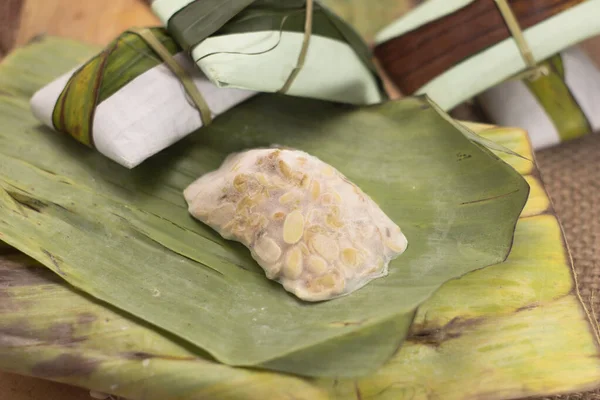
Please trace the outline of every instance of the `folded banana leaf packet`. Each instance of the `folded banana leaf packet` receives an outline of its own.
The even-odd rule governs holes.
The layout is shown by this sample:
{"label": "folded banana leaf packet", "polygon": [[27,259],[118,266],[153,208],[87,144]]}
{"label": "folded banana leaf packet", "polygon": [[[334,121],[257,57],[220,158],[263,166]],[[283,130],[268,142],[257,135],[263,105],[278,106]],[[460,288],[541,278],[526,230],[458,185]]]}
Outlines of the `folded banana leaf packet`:
{"label": "folded banana leaf packet", "polygon": [[308,3],[304,0],[236,0],[224,2],[217,0],[156,0],[151,4],[154,11],[174,38],[191,56],[210,81],[220,87],[231,87],[266,92],[278,92],[298,96],[354,104],[373,104],[384,100],[386,96],[372,60],[370,49],[352,27],[318,1]]}
{"label": "folded banana leaf packet", "polygon": [[600,25],[596,24],[600,16],[600,0],[542,0],[429,0],[421,4],[381,30],[376,37],[375,55],[386,73],[404,95],[427,93],[443,110],[449,110],[462,103],[516,75],[525,71],[584,40],[600,33]]}
{"label": "folded banana leaf packet", "polygon": [[[132,168],[201,127],[217,116],[254,95],[251,91],[218,88],[206,79],[176,42],[161,27],[125,32],[93,57],[62,75],[38,90],[31,99],[31,107],[34,115],[43,123],[53,129],[68,134],[84,145],[94,148],[106,157],[127,168]],[[195,104],[188,93],[191,86],[201,98],[204,104]],[[207,110],[203,115],[198,110],[199,105]],[[166,61],[176,66],[174,71]],[[161,57],[156,49],[164,51]]]}

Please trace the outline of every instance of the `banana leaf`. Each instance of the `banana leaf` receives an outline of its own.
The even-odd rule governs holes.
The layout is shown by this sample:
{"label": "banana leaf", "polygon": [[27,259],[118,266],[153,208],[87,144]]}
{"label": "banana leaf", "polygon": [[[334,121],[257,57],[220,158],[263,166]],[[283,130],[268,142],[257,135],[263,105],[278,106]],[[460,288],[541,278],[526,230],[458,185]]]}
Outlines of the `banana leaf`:
{"label": "banana leaf", "polygon": [[129,399],[161,400],[166,398],[226,400],[257,399],[348,399],[401,400],[435,398],[489,400],[541,396],[591,389],[600,385],[600,352],[594,331],[578,298],[568,252],[557,220],[534,164],[526,159],[534,157],[523,130],[472,125],[472,129],[524,156],[500,155],[524,176],[533,188],[518,223],[512,252],[506,262],[479,270],[447,283],[419,308],[407,341],[391,360],[374,374],[358,379],[305,379],[289,375],[227,366],[213,362],[187,343],[70,286],[38,262],[0,244],[0,314],[0,369],[25,375],[30,375],[123,396]]}
{"label": "banana leaf", "polygon": [[[91,51],[69,41],[49,38],[16,52],[0,66],[0,239],[38,260],[76,288],[198,348],[225,364],[265,368],[311,376],[359,376],[372,372],[395,353],[405,337],[416,308],[444,282],[485,266],[504,261],[511,246],[516,220],[526,201],[529,186],[519,173],[483,147],[470,141],[425,99],[412,98],[364,108],[276,95],[263,95],[230,111],[217,121],[133,171],[122,168],[84,146],[39,126],[28,110],[28,97],[35,89],[71,67],[74,58],[87,57]],[[217,167],[230,152],[274,143],[300,148],[333,165],[367,192],[406,233],[410,248],[390,265],[389,275],[344,298],[316,304],[302,303],[267,278],[243,246],[226,240],[188,215],[181,191],[198,176]]]}

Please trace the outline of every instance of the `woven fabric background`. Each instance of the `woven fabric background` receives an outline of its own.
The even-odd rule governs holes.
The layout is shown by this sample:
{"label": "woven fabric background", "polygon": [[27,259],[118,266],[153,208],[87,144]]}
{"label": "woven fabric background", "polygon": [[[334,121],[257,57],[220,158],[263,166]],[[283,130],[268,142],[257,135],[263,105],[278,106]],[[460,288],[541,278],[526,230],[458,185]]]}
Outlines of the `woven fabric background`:
{"label": "woven fabric background", "polygon": [[[578,278],[583,299],[589,309],[596,311],[596,318],[600,317],[597,313],[600,309],[600,134],[595,134],[539,152],[536,156],[546,188],[550,195],[562,224],[571,253]],[[600,400],[600,389],[590,393],[584,393],[553,397],[552,399],[571,400]]]}
{"label": "woven fabric background", "polygon": [[586,303],[591,300],[592,293],[596,292],[593,305],[595,310],[600,310],[600,167],[600,135],[596,134],[537,153],[537,160],[542,173],[547,190],[550,194],[562,223],[571,252],[581,288],[581,293]]}

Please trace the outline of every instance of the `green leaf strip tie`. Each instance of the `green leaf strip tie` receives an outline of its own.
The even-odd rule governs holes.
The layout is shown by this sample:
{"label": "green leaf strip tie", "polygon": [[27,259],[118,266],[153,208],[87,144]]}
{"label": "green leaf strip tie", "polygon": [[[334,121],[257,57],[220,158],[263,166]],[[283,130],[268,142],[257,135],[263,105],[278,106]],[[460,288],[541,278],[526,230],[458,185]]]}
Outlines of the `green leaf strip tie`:
{"label": "green leaf strip tie", "polygon": [[158,41],[149,28],[132,28],[129,31],[139,36],[155,51],[182,83],[186,91],[199,111],[204,126],[209,125],[212,121],[212,113],[206,102],[198,89],[194,84],[192,79],[176,61],[173,57],[160,41]]}

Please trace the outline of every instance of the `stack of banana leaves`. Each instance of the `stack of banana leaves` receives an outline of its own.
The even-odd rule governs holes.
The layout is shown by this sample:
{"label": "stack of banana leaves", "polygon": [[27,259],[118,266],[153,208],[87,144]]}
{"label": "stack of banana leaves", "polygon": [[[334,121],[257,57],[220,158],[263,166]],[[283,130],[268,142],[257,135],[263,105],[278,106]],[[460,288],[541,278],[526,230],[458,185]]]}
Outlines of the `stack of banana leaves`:
{"label": "stack of banana leaves", "polygon": [[[42,125],[30,110],[30,97],[42,87],[99,52],[96,47],[48,36],[14,52],[0,64],[0,241],[0,370],[67,383],[130,399],[507,399],[590,389],[600,385],[600,352],[597,327],[582,303],[561,228],[540,180],[525,131],[454,121],[426,96],[359,106],[269,93],[259,94],[224,113],[219,118],[133,169],[123,168],[100,153]],[[182,191],[200,176],[219,167],[230,153],[275,144],[316,155],[362,189],[407,236],[408,249],[390,263],[388,274],[343,297],[321,302],[304,302],[267,277],[245,246],[225,238],[190,215]]]}

